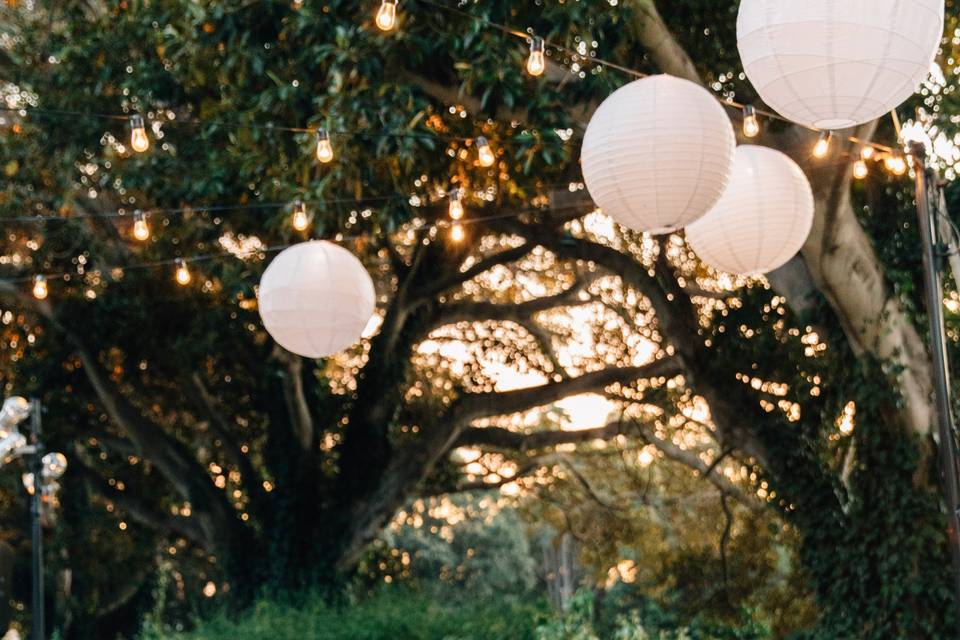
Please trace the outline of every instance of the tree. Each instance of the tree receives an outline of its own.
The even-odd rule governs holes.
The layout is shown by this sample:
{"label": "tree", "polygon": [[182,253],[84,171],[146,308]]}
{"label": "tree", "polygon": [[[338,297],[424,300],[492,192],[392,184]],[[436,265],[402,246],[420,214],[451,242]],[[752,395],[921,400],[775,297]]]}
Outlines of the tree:
{"label": "tree", "polygon": [[[43,395],[57,443],[75,450],[67,482],[81,480],[94,501],[156,535],[156,549],[189,548],[207,572],[214,561],[234,593],[250,592],[264,582],[292,589],[349,575],[392,514],[417,495],[469,487],[450,455],[457,447],[477,447],[507,456],[520,478],[556,468],[556,446],[619,438],[654,444],[663,455],[696,471],[726,495],[749,503],[756,494],[799,532],[803,559],[821,601],[824,637],[936,637],[952,618],[931,436],[930,367],[910,284],[918,266],[900,257],[911,238],[908,186],[874,177],[866,187],[851,187],[849,143],[837,144],[827,162],[809,161],[810,132],[773,122],[760,140],[800,161],[815,188],[817,221],[801,256],[776,273],[733,290],[695,261],[680,237],[652,238],[604,228],[578,178],[578,141],[594,107],[626,77],[589,64],[591,52],[640,69],[675,74],[757,102],[739,70],[733,33],[735,2],[551,3],[518,7],[504,1],[462,8],[467,14],[518,25],[586,54],[554,58],[544,81],[522,75],[523,42],[426,2],[404,7],[397,32],[385,35],[373,28],[369,3],[194,2],[129,0],[115,6],[91,0],[42,9],[10,4],[2,10],[10,29],[0,56],[7,105],[43,110],[10,111],[4,137],[5,305],[9,310],[2,364],[8,388]],[[266,203],[296,198],[318,201],[313,235],[363,234],[351,247],[374,272],[381,301],[378,328],[356,350],[328,361],[306,361],[274,347],[258,322],[253,289],[268,245],[300,239],[277,208],[219,210],[224,203]],[[619,405],[620,417],[589,432],[523,429],[498,421],[586,391],[603,394]],[[440,191],[455,185],[469,190],[468,242],[455,244],[420,224],[444,218]],[[195,265],[197,286],[178,289],[166,274],[136,265],[225,247],[234,256]],[[151,124],[152,150],[139,156],[125,147],[125,121],[84,115],[142,112]],[[540,375],[540,384],[502,391],[481,364],[492,358]],[[320,167],[310,154],[311,134],[279,131],[274,124],[334,131],[337,163]],[[71,271],[69,282],[53,282],[48,301],[31,299],[20,280],[40,271]],[[154,236],[142,246],[128,238],[128,219],[132,209],[180,209],[150,216]],[[478,167],[469,141],[482,132],[499,151],[494,168]],[[565,348],[579,329],[590,336],[596,352],[571,354]],[[838,437],[835,422],[852,405],[857,413],[853,437]],[[854,132],[860,139],[892,134],[875,122]],[[433,344],[467,344],[459,362]],[[91,573],[89,594],[106,589]],[[75,540],[64,556],[83,555]],[[91,212],[122,211],[112,219]]]}

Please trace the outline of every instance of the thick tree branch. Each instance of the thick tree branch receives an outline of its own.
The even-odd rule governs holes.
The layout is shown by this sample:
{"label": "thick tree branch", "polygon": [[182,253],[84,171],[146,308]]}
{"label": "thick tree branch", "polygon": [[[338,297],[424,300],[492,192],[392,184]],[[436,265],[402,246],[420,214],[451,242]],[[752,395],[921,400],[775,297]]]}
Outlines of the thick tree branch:
{"label": "thick tree branch", "polygon": [[424,297],[431,297],[458,286],[499,265],[507,264],[521,259],[531,252],[536,245],[527,243],[516,247],[492,254],[480,259],[468,268],[450,275],[433,280],[429,284],[417,293]]}
{"label": "thick tree branch", "polygon": [[306,452],[312,451],[315,437],[315,428],[313,418],[306,397],[303,381],[303,359],[278,347],[274,351],[274,356],[285,365],[286,372],[282,381],[284,395],[297,439],[301,449]]}
{"label": "thick tree branch", "polygon": [[596,440],[609,440],[623,432],[621,422],[611,422],[606,425],[592,429],[537,431],[525,433],[510,430],[500,427],[471,427],[464,430],[457,441],[455,446],[486,446],[498,449],[516,450],[522,452],[541,449],[562,444],[590,442]]}
{"label": "thick tree branch", "polygon": [[450,422],[465,425],[478,418],[513,414],[549,404],[569,396],[590,392],[602,391],[606,387],[616,383],[626,384],[641,379],[659,377],[672,377],[682,373],[682,369],[676,358],[663,358],[642,366],[620,367],[610,367],[564,380],[534,387],[509,391],[466,394],[455,403],[450,413]]}
{"label": "thick tree branch", "polygon": [[585,304],[590,301],[581,299],[580,293],[588,287],[593,278],[579,279],[571,286],[558,294],[546,296],[515,304],[500,304],[483,301],[460,301],[439,306],[437,323],[443,325],[474,321],[510,321],[521,323],[536,314],[553,309]]}
{"label": "thick tree branch", "polygon": [[637,10],[633,21],[629,28],[634,38],[649,55],[651,60],[661,72],[696,82],[701,84],[701,78],[691,58],[678,42],[663,20],[656,7],[654,0],[634,0],[634,5]]}
{"label": "thick tree branch", "polygon": [[21,305],[31,308],[42,316],[68,340],[80,359],[84,373],[106,412],[114,423],[133,443],[140,455],[150,459],[182,497],[191,502],[209,546],[217,547],[226,544],[236,522],[230,505],[209,480],[206,473],[182,444],[165,432],[163,428],[147,419],[110,381],[98,359],[80,336],[60,322],[47,301],[38,301],[24,294],[8,282],[0,282],[0,291],[16,297]]}
{"label": "thick tree branch", "polygon": [[150,529],[168,532],[170,534],[184,538],[204,549],[211,550],[207,539],[204,533],[194,520],[166,514],[163,510],[150,508],[128,492],[119,490],[111,485],[83,461],[84,455],[80,451],[71,465],[71,473],[79,476],[91,489],[118,508],[133,520]]}
{"label": "thick tree branch", "polygon": [[257,504],[263,499],[264,493],[260,478],[249,457],[242,452],[231,433],[231,426],[226,417],[222,408],[206,387],[199,373],[195,372],[191,375],[191,381],[194,391],[195,401],[210,419],[210,428],[214,435],[220,442],[220,447],[229,462],[237,468],[248,492]]}

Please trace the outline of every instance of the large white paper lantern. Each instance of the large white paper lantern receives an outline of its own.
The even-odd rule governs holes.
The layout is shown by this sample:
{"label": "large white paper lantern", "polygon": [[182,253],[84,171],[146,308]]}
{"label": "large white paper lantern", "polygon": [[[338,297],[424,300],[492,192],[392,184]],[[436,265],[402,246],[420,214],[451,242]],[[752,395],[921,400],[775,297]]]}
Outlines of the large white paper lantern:
{"label": "large white paper lantern", "polygon": [[738,46],[746,74],[764,101],[789,120],[820,129],[839,129],[867,122],[884,115],[911,96],[929,72],[944,29],[944,0],[741,0],[737,25]]}
{"label": "large white paper lantern", "polygon": [[799,166],[786,155],[776,150],[761,146],[745,145],[737,148],[729,186],[714,208],[699,220],[686,228],[686,239],[704,263],[722,271],[745,275],[755,275],[769,272],[783,265],[801,249],[811,229],[814,215],[814,202],[810,184]]}
{"label": "large white paper lantern", "polygon": [[338,245],[325,241],[312,241],[293,245],[276,256],[262,275],[258,293],[258,307],[264,326],[277,343],[289,351],[302,356],[314,358],[333,355],[358,341],[375,309],[375,290],[368,272],[354,255]]}
{"label": "large white paper lantern", "polygon": [[582,171],[590,194],[596,204],[617,222],[631,229],[659,234],[681,228],[705,214],[721,195],[729,178],[735,144],[735,136],[727,114],[711,94],[696,83],[666,75],[658,75],[634,81],[615,91],[596,110],[585,133],[581,154]]}

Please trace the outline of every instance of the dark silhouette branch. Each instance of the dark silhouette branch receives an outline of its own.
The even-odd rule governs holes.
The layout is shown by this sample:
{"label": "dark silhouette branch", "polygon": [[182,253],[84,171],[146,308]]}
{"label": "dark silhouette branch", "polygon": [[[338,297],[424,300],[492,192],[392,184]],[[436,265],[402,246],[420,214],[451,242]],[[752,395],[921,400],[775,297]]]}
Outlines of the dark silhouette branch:
{"label": "dark silhouette branch", "polygon": [[644,378],[673,377],[682,373],[678,360],[671,358],[663,358],[642,366],[610,367],[564,380],[534,387],[501,392],[492,392],[465,394],[454,405],[451,411],[450,418],[453,423],[465,425],[479,418],[513,414],[546,405],[572,395],[601,390],[616,383],[628,384]]}
{"label": "dark silhouette branch", "polygon": [[537,431],[529,433],[513,431],[500,427],[472,427],[464,430],[457,442],[457,446],[483,446],[507,450],[524,451],[537,450],[562,444],[590,442],[596,440],[609,440],[622,433],[622,426],[620,422],[611,422],[606,425],[592,429],[576,430]]}

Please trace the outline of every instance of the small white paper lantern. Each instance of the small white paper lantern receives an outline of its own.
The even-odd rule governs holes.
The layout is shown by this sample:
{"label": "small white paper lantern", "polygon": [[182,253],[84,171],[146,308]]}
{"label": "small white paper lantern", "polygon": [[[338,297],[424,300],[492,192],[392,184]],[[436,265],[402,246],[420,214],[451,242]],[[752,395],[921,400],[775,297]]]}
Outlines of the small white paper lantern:
{"label": "small white paper lantern", "polygon": [[738,48],[746,74],[764,101],[789,120],[820,129],[840,129],[868,122],[889,112],[909,97],[927,75],[938,49],[944,26],[944,0],[741,0],[737,25]]}
{"label": "small white paper lantern", "polygon": [[375,310],[375,292],[372,280],[361,262],[351,253],[338,245],[325,241],[309,241],[287,248],[275,257],[263,274],[258,290],[258,307],[265,328],[275,341],[287,350],[302,356],[314,358],[330,356],[357,342]]}
{"label": "small white paper lantern", "polygon": [[631,82],[611,94],[594,113],[584,137],[581,154],[582,170],[586,185],[595,203],[618,223],[634,230],[660,234],[681,228],[705,214],[721,195],[729,179],[735,145],[735,136],[727,114],[711,94],[696,83],[666,75],[658,75]]}
{"label": "small white paper lantern", "polygon": [[756,275],[769,272],[783,265],[801,249],[812,227],[814,212],[814,200],[809,182],[799,166],[786,155],[776,150],[760,146],[745,145],[737,148],[730,184],[714,208],[702,218],[686,228],[686,238],[703,262],[722,271],[745,275]]}

